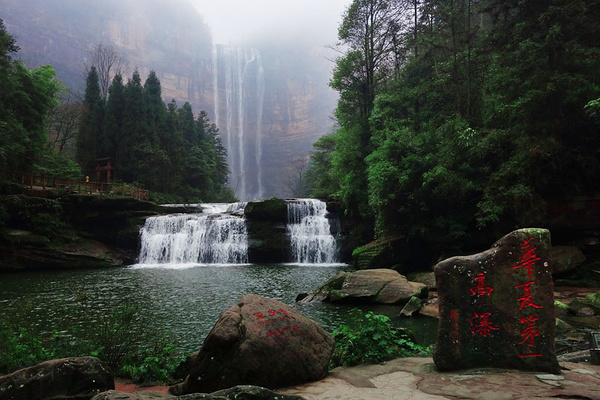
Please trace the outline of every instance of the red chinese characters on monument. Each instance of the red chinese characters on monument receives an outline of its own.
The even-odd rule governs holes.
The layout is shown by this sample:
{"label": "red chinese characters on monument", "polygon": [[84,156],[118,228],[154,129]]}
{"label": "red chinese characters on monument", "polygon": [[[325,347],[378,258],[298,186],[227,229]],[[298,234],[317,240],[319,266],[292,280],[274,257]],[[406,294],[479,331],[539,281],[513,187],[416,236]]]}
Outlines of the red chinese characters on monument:
{"label": "red chinese characters on monument", "polygon": [[494,327],[489,319],[492,313],[489,312],[480,314],[474,313],[474,315],[471,319],[470,322],[473,327],[471,331],[474,334],[479,334],[484,337],[490,335],[492,330],[499,330],[499,328]]}
{"label": "red chinese characters on monument", "polygon": [[531,281],[514,287],[515,289],[519,288],[523,288],[523,297],[516,300],[521,302],[519,309],[520,310],[526,307],[543,308],[543,307],[538,305],[533,302],[532,298],[531,289],[531,285],[535,284],[535,281]]}
{"label": "red chinese characters on monument", "polygon": [[459,329],[459,324],[458,320],[459,318],[457,309],[452,309],[450,315],[452,324],[451,335],[453,342],[457,344],[460,343],[460,339],[458,331]]}
{"label": "red chinese characters on monument", "polygon": [[477,283],[476,287],[472,288],[470,288],[472,295],[485,295],[489,296],[493,290],[493,288],[491,287],[484,286],[484,282],[485,276],[483,273],[479,272],[477,276],[474,279]]}
{"label": "red chinese characters on monument", "polygon": [[[535,346],[535,338],[540,335],[540,330],[536,325],[537,317],[532,313],[527,316],[521,316],[519,322],[525,326],[521,333],[522,340],[518,344],[527,346],[524,352],[519,352],[519,357],[525,358],[528,357],[541,357],[542,353],[532,351]],[[522,253],[519,264],[513,267],[513,269],[527,269],[527,278],[531,278],[531,270],[540,259],[535,253],[536,247],[532,246],[531,241],[535,238],[523,239],[523,244],[521,245]],[[531,287],[536,283],[535,279],[515,286],[514,289],[522,289],[522,296],[516,299],[519,304],[519,310],[530,307],[538,309],[543,307],[535,303],[532,294]]]}
{"label": "red chinese characters on monument", "polygon": [[528,273],[528,278],[531,278],[531,267],[534,266],[535,262],[541,260],[535,253],[537,248],[530,245],[530,242],[535,238],[531,237],[530,239],[524,239],[523,244],[521,248],[523,251],[520,261],[518,265],[513,267],[513,269],[527,269]]}
{"label": "red chinese characters on monument", "polygon": [[[474,313],[473,317],[469,320],[471,327],[471,333],[480,335],[486,337],[490,335],[492,331],[499,330],[499,328],[493,326],[491,319],[490,321],[491,313],[489,312],[485,312],[483,313]],[[477,276],[473,279],[476,283],[475,287],[470,288],[471,295],[484,296],[490,296],[494,289],[492,287],[486,286],[484,282],[485,276],[482,272],[478,272]]]}

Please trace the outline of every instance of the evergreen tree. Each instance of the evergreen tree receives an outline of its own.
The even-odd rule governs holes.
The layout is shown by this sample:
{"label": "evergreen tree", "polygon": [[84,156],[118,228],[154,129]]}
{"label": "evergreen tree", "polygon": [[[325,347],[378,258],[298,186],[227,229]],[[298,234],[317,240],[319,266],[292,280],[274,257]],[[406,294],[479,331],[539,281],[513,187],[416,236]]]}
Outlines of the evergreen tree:
{"label": "evergreen tree", "polygon": [[152,149],[151,142],[151,137],[147,121],[147,111],[139,72],[136,69],[126,86],[125,108],[121,132],[122,136],[117,147],[117,167],[120,178],[127,182],[139,182],[143,184],[147,183],[150,173]]}
{"label": "evergreen tree", "polygon": [[117,145],[122,135],[121,130],[123,125],[126,100],[126,92],[121,75],[116,75],[113,80],[108,92],[109,94],[106,104],[105,118],[103,124],[103,132],[99,154],[101,158],[111,157],[113,164],[117,159]]}
{"label": "evergreen tree", "polygon": [[95,172],[96,160],[99,156],[99,145],[101,140],[104,115],[104,101],[101,95],[98,77],[95,67],[92,67],[87,75],[84,102],[84,110],[77,140],[77,160],[86,175],[90,176]]}

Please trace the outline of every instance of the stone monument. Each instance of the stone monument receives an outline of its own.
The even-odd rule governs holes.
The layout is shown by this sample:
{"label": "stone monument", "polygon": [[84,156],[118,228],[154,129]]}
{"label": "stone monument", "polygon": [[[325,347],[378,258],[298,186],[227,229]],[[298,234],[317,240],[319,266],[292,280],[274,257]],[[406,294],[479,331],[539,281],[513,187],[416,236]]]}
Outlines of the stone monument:
{"label": "stone monument", "polygon": [[551,244],[549,231],[545,229],[529,228],[515,231],[503,237],[488,250],[478,254],[451,258],[438,263],[434,268],[438,290],[440,318],[437,342],[434,353],[434,362],[439,370],[446,371],[479,367],[495,367],[555,373],[561,373],[554,348],[555,328],[554,296],[551,268],[548,262]]}

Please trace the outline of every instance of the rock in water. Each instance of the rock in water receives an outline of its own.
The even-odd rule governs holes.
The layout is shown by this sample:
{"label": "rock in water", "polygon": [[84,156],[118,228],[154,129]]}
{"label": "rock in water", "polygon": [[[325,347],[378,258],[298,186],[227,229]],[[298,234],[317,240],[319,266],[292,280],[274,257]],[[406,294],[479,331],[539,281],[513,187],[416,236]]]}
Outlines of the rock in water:
{"label": "rock in water", "polygon": [[187,378],[182,384],[174,386],[170,390],[172,394],[179,395],[191,393],[207,393],[238,385],[255,385],[272,389],[321,379],[325,377],[334,347],[334,341],[330,333],[326,332],[321,326],[284,303],[254,295],[246,295],[238,303],[223,314],[208,335]]}
{"label": "rock in water", "polygon": [[523,370],[561,373],[554,348],[555,328],[555,318],[552,270],[548,263],[550,248],[550,234],[548,230],[529,228],[515,231],[503,237],[487,251],[470,256],[449,258],[434,266],[438,290],[440,314],[438,337],[433,358],[438,369],[446,371],[466,368],[487,367],[513,368]]}
{"label": "rock in water", "polygon": [[0,376],[0,400],[24,400],[77,399],[86,400],[98,393],[114,389],[114,378],[108,369],[97,357],[80,357],[78,358],[67,358],[47,361],[32,367],[22,369],[5,376]]}
{"label": "rock in water", "polygon": [[396,271],[388,269],[371,269],[352,272],[342,272],[330,279],[313,293],[300,300],[300,303],[305,304],[315,301],[359,303],[370,303],[391,304],[406,303],[413,296],[419,297],[426,293],[426,285],[410,281]]}

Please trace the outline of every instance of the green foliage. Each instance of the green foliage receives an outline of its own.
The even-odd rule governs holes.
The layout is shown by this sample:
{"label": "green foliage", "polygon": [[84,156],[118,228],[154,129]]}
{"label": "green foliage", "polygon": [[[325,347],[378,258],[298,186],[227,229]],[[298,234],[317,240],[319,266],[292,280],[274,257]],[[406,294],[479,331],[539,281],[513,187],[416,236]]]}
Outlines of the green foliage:
{"label": "green foliage", "polygon": [[[373,217],[375,237],[402,236],[415,243],[426,242],[434,262],[440,250],[455,252],[488,244],[506,231],[542,222],[550,204],[578,196],[596,196],[600,169],[598,136],[600,79],[600,47],[597,40],[600,17],[600,6],[588,0],[567,3],[554,0],[543,2],[443,2],[426,0],[412,2],[393,16],[386,33],[364,28],[385,14],[370,20],[370,13],[385,1],[352,1],[340,26],[340,39],[349,47],[336,62],[331,86],[341,93],[336,113],[340,127],[328,140],[326,151],[315,151],[311,167],[320,172],[314,180],[313,193],[327,198],[327,191],[342,200],[348,214]],[[365,62],[369,55],[367,39],[372,38],[372,43],[403,43],[393,47],[381,58],[389,61],[371,69]],[[391,59],[403,61],[391,74]],[[372,80],[367,78],[367,71],[373,71]]]}
{"label": "green foliage", "polygon": [[0,375],[10,373],[18,369],[35,365],[49,359],[93,355],[103,360],[117,376],[133,379],[137,382],[169,382],[172,374],[183,358],[181,354],[177,354],[174,345],[161,335],[139,337],[136,327],[145,322],[136,307],[126,304],[107,315],[96,313],[93,301],[85,291],[78,291],[73,295],[82,308],[84,318],[76,324],[67,326],[59,332],[44,333],[28,322],[27,315],[35,305],[26,302],[15,306],[16,311],[9,320],[0,319]]}
{"label": "green foliage", "polygon": [[[32,328],[22,327],[12,325],[6,321],[0,320],[0,374],[10,373],[19,369],[38,364],[55,357],[55,353],[51,346],[46,343],[36,334]],[[50,340],[50,341],[57,336],[56,332]]]}
{"label": "green foliage", "polygon": [[414,343],[409,334],[401,329],[394,328],[389,317],[371,312],[364,314],[358,309],[352,309],[351,314],[351,320],[348,325],[344,324],[334,330],[335,348],[330,365],[331,369],[340,366],[350,366],[365,363],[378,363],[392,358],[413,356],[426,354],[426,350]]}
{"label": "green foliage", "polygon": [[179,199],[186,202],[219,201],[232,199],[231,192],[226,188],[229,176],[226,151],[220,139],[218,128],[208,120],[206,112],[201,111],[196,120],[190,103],[186,103],[180,108],[174,100],[165,105],[162,99],[160,82],[155,72],[151,71],[143,85],[137,70],[125,86],[120,75],[114,77],[106,103],[100,96],[97,76],[93,67],[88,76],[85,102],[87,112],[82,120],[78,145],[78,160],[88,175],[94,174],[95,159],[110,157],[116,170],[116,178],[129,183],[135,182],[154,193],[159,192],[158,197]]}
{"label": "green foliage", "polygon": [[161,382],[166,383],[170,381],[176,369],[184,360],[182,357],[178,357],[173,344],[168,342],[156,342],[149,348],[142,348],[135,354],[129,357],[119,371],[119,375],[125,377],[129,378],[138,383]]}
{"label": "green foliage", "polygon": [[584,106],[584,110],[587,116],[594,119],[596,123],[600,125],[600,98],[596,99],[589,102]]}
{"label": "green foliage", "polygon": [[100,358],[114,371],[118,371],[123,364],[128,355],[133,354],[137,351],[138,343],[138,339],[131,330],[134,324],[138,309],[133,306],[125,305],[110,315],[102,315],[97,323],[97,327],[86,344],[91,350],[91,354]]}
{"label": "green foliage", "polygon": [[47,65],[31,69],[26,68],[21,62],[12,60],[11,54],[18,51],[14,38],[5,31],[4,25],[0,19],[0,94],[0,163],[0,168],[7,177],[14,172],[41,172],[53,175],[65,173],[71,176],[80,172],[74,164],[60,155],[53,149],[48,148],[48,131],[51,113],[58,102],[57,96],[64,86],[56,79],[56,72],[52,67]]}

